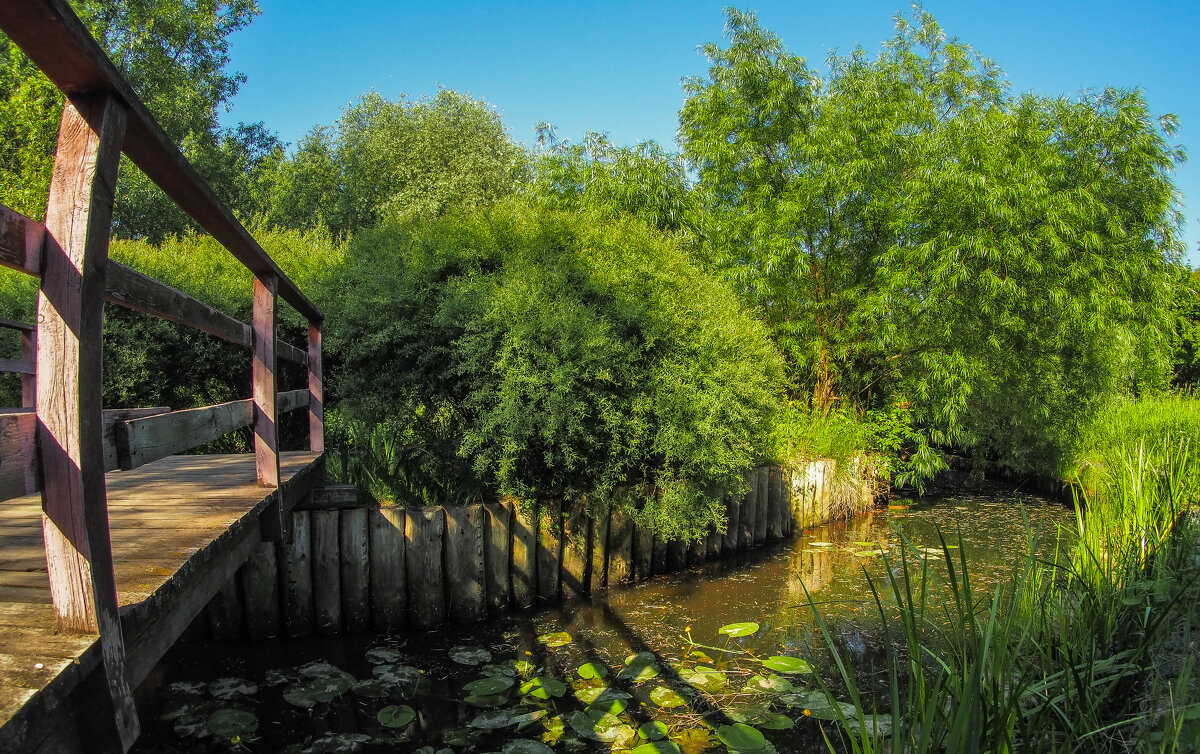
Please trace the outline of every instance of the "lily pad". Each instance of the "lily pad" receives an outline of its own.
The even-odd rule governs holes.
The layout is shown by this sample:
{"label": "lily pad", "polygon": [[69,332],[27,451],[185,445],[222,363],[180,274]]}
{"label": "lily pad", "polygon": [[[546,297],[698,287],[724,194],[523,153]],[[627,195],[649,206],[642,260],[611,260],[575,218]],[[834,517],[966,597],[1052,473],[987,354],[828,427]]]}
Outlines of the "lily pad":
{"label": "lily pad", "polygon": [[244,710],[228,708],[222,708],[211,713],[208,717],[205,726],[214,736],[231,741],[238,740],[255,732],[258,726],[258,718],[252,713]]}
{"label": "lily pad", "polygon": [[551,677],[539,676],[524,683],[520,688],[520,693],[542,699],[547,699],[551,697],[560,697],[566,692],[566,686],[561,682]]}
{"label": "lily pad", "polygon": [[787,656],[773,656],[761,661],[762,664],[769,669],[781,673],[790,673],[809,674],[813,672],[810,664],[806,661],[799,658]]}
{"label": "lily pad", "polygon": [[618,715],[628,707],[628,702],[626,699],[614,698],[608,698],[596,702],[587,706],[584,711],[591,717],[595,719],[605,714]]}
{"label": "lily pad", "polygon": [[351,689],[355,695],[364,698],[381,698],[387,696],[391,689],[391,685],[385,681],[375,678],[356,681],[352,686]]}
{"label": "lily pad", "polygon": [[509,701],[509,696],[504,694],[482,695],[478,695],[472,694],[464,698],[463,701],[474,706],[485,708],[493,708],[506,705]]}
{"label": "lily pad", "polygon": [[386,727],[396,729],[405,727],[411,723],[415,717],[416,713],[412,707],[405,705],[390,705],[383,708],[377,713],[376,717],[379,723]]}
{"label": "lily pad", "polygon": [[725,744],[731,752],[737,752],[741,754],[755,754],[766,750],[767,744],[765,737],[756,729],[751,726],[740,723],[736,723],[732,725],[723,725],[718,728],[717,735],[721,742]]}
{"label": "lily pad", "polygon": [[491,662],[493,658],[491,654],[488,650],[479,647],[467,646],[455,646],[450,649],[448,654],[451,660],[459,664],[470,666],[475,666]]}
{"label": "lily pad", "polygon": [[553,749],[543,743],[529,739],[515,739],[505,743],[502,749],[502,754],[554,754]]}
{"label": "lily pad", "polygon": [[606,687],[599,686],[575,689],[575,695],[579,700],[585,704],[599,703],[608,700],[616,700],[614,699],[626,700],[630,699],[631,695],[623,691]]}
{"label": "lily pad", "polygon": [[677,692],[665,686],[658,686],[651,691],[649,696],[652,702],[661,707],[669,709],[679,707],[687,704],[687,701]]}
{"label": "lily pad", "polygon": [[641,682],[649,680],[657,676],[660,670],[653,654],[649,652],[642,652],[625,658],[625,666],[618,674],[618,678],[625,680],[632,680],[636,682]]}
{"label": "lily pad", "polygon": [[724,672],[707,666],[698,666],[692,671],[683,673],[682,676],[685,681],[695,687],[708,692],[714,692],[728,685],[728,680]]}
{"label": "lily pad", "polygon": [[208,684],[207,691],[216,700],[229,701],[250,696],[258,692],[258,686],[244,679],[233,677],[219,678]]}
{"label": "lily pad", "polygon": [[464,686],[464,690],[473,695],[484,696],[500,694],[513,686],[515,682],[513,678],[501,676],[489,676],[469,683]]}
{"label": "lily pad", "polygon": [[577,672],[580,677],[586,679],[600,679],[608,676],[608,668],[602,664],[594,663],[586,663],[578,667]]}
{"label": "lily pad", "polygon": [[769,713],[758,719],[754,723],[760,727],[771,730],[785,730],[793,728],[795,723],[793,719],[781,713]]}
{"label": "lily pad", "polygon": [[306,684],[296,684],[285,689],[282,695],[283,699],[289,704],[306,709],[314,707],[317,703],[317,701]]}
{"label": "lily pad", "polygon": [[640,745],[632,750],[632,754],[682,754],[682,750],[675,742],[668,740],[654,740]]}
{"label": "lily pad", "polygon": [[406,665],[378,665],[372,668],[372,675],[385,682],[397,685],[405,685],[414,684],[421,677],[421,671],[414,667]]}
{"label": "lily pad", "polygon": [[521,716],[510,710],[491,710],[479,714],[468,723],[470,727],[478,729],[489,730],[494,730],[509,727],[517,724],[515,718]]}
{"label": "lily pad", "polygon": [[573,640],[572,636],[566,632],[554,632],[541,635],[536,638],[538,642],[548,647],[554,648],[564,646],[571,643]]}
{"label": "lily pad", "polygon": [[824,548],[833,547],[835,543],[823,541],[815,541],[807,543],[811,546]]}
{"label": "lily pad", "polygon": [[326,754],[352,754],[359,751],[363,745],[371,741],[371,737],[365,734],[353,733],[328,733],[315,740],[309,750]]}
{"label": "lily pad", "polygon": [[665,723],[656,720],[645,723],[639,727],[637,733],[640,738],[650,741],[657,741],[665,738],[669,733],[669,728]]}
{"label": "lily pad", "polygon": [[747,691],[770,694],[785,694],[791,692],[795,688],[791,682],[784,678],[773,674],[769,674],[765,676],[757,675],[750,678],[745,688]]}
{"label": "lily pad", "polygon": [[373,665],[392,664],[399,663],[402,658],[402,654],[397,649],[390,647],[376,647],[369,650],[365,653],[365,659]]}
{"label": "lily pad", "polygon": [[752,635],[758,631],[760,627],[756,622],[740,622],[723,626],[718,630],[720,634],[726,635],[732,637],[740,637]]}

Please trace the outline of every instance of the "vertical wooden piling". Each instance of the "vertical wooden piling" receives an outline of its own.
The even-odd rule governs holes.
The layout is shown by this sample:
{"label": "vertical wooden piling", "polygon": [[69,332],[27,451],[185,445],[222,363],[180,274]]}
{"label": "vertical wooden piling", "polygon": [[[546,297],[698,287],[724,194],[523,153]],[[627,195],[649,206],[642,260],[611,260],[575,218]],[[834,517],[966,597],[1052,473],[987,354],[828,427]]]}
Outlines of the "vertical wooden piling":
{"label": "vertical wooden piling", "polygon": [[777,541],[783,537],[783,502],[781,468],[775,464],[767,468],[768,480],[768,508],[765,534],[767,541]]}
{"label": "vertical wooden piling", "polygon": [[607,582],[609,586],[617,586],[629,583],[632,579],[634,571],[634,523],[625,507],[617,506],[610,512]]}
{"label": "vertical wooden piling", "polygon": [[444,623],[446,618],[445,580],[442,551],[445,526],[445,516],[442,507],[415,507],[406,509],[406,531],[405,564],[408,596],[409,624],[421,628],[430,628]]}
{"label": "vertical wooden piling", "polygon": [[725,501],[727,527],[721,542],[721,552],[723,556],[729,556],[737,552],[738,546],[738,538],[740,526],[740,514],[741,510],[740,499],[728,494]]}
{"label": "vertical wooden piling", "polygon": [[666,543],[665,551],[666,553],[666,571],[673,572],[686,568],[688,556],[688,544],[682,539],[675,539]]}
{"label": "vertical wooden piling", "polygon": [[634,528],[633,549],[633,578],[638,581],[643,581],[649,578],[653,573],[654,537],[649,527],[644,524],[635,524]]}
{"label": "vertical wooden piling", "polygon": [[346,632],[359,633],[367,631],[370,625],[369,580],[370,561],[368,547],[369,538],[367,520],[367,510],[363,508],[341,509],[339,530],[340,550],[340,581],[343,625]]}
{"label": "vertical wooden piling", "polygon": [[609,550],[610,515],[607,508],[594,512],[591,528],[591,566],[589,570],[590,574],[590,592],[594,593],[602,590],[607,587]]}
{"label": "vertical wooden piling", "polygon": [[781,472],[782,484],[781,482],[783,499],[782,505],[783,515],[783,536],[788,539],[793,535],[795,526],[795,516],[792,505],[792,498],[793,486],[792,481],[794,471],[789,467],[784,467]]}
{"label": "vertical wooden piling", "polygon": [[560,598],[562,513],[561,500],[552,500],[544,503],[542,514],[538,522],[537,568],[538,580],[537,596],[541,602],[556,604]]}
{"label": "vertical wooden piling", "polygon": [[486,615],[485,590],[484,533],[484,512],[481,504],[446,506],[445,513],[446,518],[444,554],[449,618],[452,622],[460,623],[478,621]]}
{"label": "vertical wooden piling", "polygon": [[652,551],[651,572],[652,576],[668,572],[667,559],[667,547],[668,543],[655,533],[652,540]]}
{"label": "vertical wooden piling", "polygon": [[279,544],[279,561],[282,567],[283,601],[283,625],[285,633],[293,638],[313,634],[315,626],[312,580],[311,545],[311,514],[307,511],[294,511],[292,515],[292,537],[290,542]]}
{"label": "vertical wooden piling", "polygon": [[758,506],[758,478],[757,469],[749,473],[747,478],[748,489],[741,503],[740,524],[738,539],[738,549],[743,551],[754,547],[754,536]]}
{"label": "vertical wooden piling", "polygon": [[498,615],[509,607],[511,588],[510,564],[512,536],[511,523],[513,510],[510,505],[499,503],[484,505],[486,522],[485,545],[485,600],[490,613]]}
{"label": "vertical wooden piling", "polygon": [[710,524],[706,542],[706,560],[717,560],[721,555],[721,549],[722,535],[718,532],[715,524]]}
{"label": "vertical wooden piling", "polygon": [[225,582],[210,601],[206,610],[210,632],[214,640],[221,641],[231,641],[241,638],[243,623],[242,618],[243,612],[238,579],[234,578]]}
{"label": "vertical wooden piling", "polygon": [[707,534],[693,541],[688,544],[688,550],[687,561],[689,566],[702,564],[706,562]]}
{"label": "vertical wooden piling", "polygon": [[245,604],[244,611],[248,636],[252,639],[265,639],[279,637],[281,629],[278,569],[275,553],[275,544],[263,541],[257,545],[239,572]]}
{"label": "vertical wooden piling", "polygon": [[315,621],[316,629],[320,634],[339,634],[342,629],[341,577],[339,539],[339,512],[335,510],[315,510],[311,512],[312,538],[312,565]]}
{"label": "vertical wooden piling", "polygon": [[512,601],[516,608],[529,608],[535,603],[538,585],[537,570],[537,524],[529,505],[523,508],[513,505],[511,519],[512,541],[511,578],[512,582]]}
{"label": "vertical wooden piling", "polygon": [[755,484],[757,491],[754,522],[753,536],[754,546],[762,546],[766,541],[769,496],[768,483],[769,476],[767,467],[762,467],[754,471]]}
{"label": "vertical wooden piling", "polygon": [[583,504],[575,503],[569,513],[565,515],[561,542],[562,556],[561,588],[563,599],[570,599],[586,596],[589,592],[588,574],[591,562],[591,544],[590,531],[592,523]]}
{"label": "vertical wooden piling", "polygon": [[407,587],[405,575],[405,518],[403,509],[386,507],[369,511],[368,517],[370,566],[369,573],[372,628],[378,632],[394,631],[404,626],[407,603]]}

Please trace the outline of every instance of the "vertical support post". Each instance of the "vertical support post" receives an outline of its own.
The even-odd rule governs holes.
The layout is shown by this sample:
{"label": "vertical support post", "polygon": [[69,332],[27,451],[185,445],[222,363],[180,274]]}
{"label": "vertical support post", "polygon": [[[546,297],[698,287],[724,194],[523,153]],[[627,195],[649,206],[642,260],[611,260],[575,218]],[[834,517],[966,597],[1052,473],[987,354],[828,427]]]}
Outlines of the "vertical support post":
{"label": "vertical support post", "polygon": [[309,412],[309,443],[311,452],[324,452],[323,389],[322,332],[322,324],[318,322],[309,322],[307,351],[308,363]]}
{"label": "vertical support post", "polygon": [[[253,352],[252,383],[254,407],[254,433],[257,480],[260,486],[278,488],[279,475],[276,391],[276,343],[275,330],[278,282],[274,274],[255,278],[254,287],[252,325],[252,348]],[[284,541],[287,524],[285,520],[282,496],[276,493],[274,502],[262,514],[260,525],[264,541]]]}
{"label": "vertical support post", "polygon": [[[31,363],[36,364],[37,354],[37,330],[21,331],[21,360]],[[25,374],[21,376],[22,390],[22,408],[36,408],[36,375]]]}
{"label": "vertical support post", "polygon": [[64,107],[48,202],[42,280],[37,302],[39,329],[35,391],[42,476],[43,529],[52,601],[60,631],[98,632],[118,735],[128,749],[139,734],[139,723],[125,672],[125,650],[111,549],[104,474],[101,405],[103,306],[112,206],[127,112],[125,105],[109,94],[74,97]]}

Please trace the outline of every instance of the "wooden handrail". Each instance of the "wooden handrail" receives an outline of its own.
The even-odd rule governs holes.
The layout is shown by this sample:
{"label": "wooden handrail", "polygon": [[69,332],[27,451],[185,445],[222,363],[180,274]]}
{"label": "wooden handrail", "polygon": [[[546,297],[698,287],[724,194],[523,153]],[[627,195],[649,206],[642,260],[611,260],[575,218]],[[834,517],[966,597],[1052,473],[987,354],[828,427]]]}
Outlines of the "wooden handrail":
{"label": "wooden handrail", "polygon": [[36,326],[31,324],[0,318],[0,327],[26,332],[32,332],[36,331]]}
{"label": "wooden handrail", "polygon": [[[183,210],[257,276],[275,275],[279,280],[279,295],[310,321],[321,322],[323,314],[282,271],[216,195],[175,145],[72,10],[67,0],[38,0],[25,2],[0,1],[0,27],[68,98],[99,91],[112,92],[129,107],[123,145],[123,152]],[[6,253],[16,240],[7,241],[8,217],[0,217],[0,246]]]}

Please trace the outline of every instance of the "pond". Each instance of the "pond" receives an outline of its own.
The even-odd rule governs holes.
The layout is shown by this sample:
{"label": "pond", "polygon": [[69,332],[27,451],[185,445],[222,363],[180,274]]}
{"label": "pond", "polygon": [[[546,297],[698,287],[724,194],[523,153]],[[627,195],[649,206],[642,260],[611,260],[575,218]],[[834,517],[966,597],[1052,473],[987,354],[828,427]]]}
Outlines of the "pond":
{"label": "pond", "polygon": [[[180,643],[163,661],[142,690],[152,689],[137,752],[418,752],[422,754],[469,752],[623,751],[744,752],[823,750],[822,730],[837,713],[814,679],[819,675],[837,691],[837,674],[805,592],[817,603],[842,657],[852,665],[861,691],[877,705],[887,702],[885,637],[866,574],[876,581],[886,606],[886,562],[898,573],[903,532],[911,565],[929,557],[931,572],[945,574],[945,557],[966,557],[978,595],[1004,583],[1027,548],[1026,518],[1040,533],[1043,556],[1068,539],[1074,517],[1063,506],[1032,497],[995,492],[921,499],[802,532],[791,540],[585,601],[493,619],[486,623],[390,636],[351,636],[250,643]],[[868,724],[887,726],[887,719],[868,719]]]}

